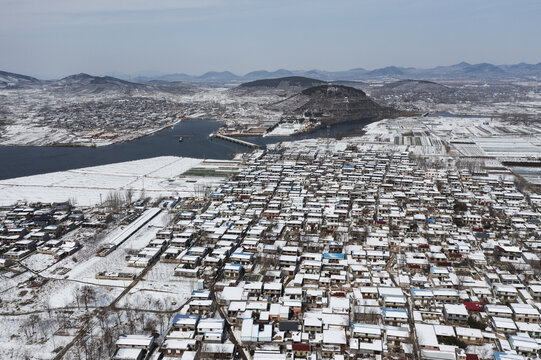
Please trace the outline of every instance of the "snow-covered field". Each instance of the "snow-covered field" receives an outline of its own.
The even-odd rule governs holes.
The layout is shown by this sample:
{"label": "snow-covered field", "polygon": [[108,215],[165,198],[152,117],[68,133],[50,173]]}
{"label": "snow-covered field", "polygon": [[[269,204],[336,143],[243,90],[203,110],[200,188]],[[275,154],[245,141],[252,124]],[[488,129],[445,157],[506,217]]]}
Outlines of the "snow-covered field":
{"label": "snow-covered field", "polygon": [[124,131],[116,134],[119,135],[113,139],[107,138],[103,138],[87,139],[71,132],[67,129],[50,127],[51,126],[38,126],[34,124],[12,124],[4,126],[4,130],[0,139],[0,145],[5,146],[21,145],[32,146],[44,146],[56,144],[74,144],[78,146],[92,146],[94,147],[105,146],[117,143],[131,141],[144,136],[147,136],[162,130],[170,126],[174,126],[176,122],[172,122],[166,126],[155,128],[146,128],[135,131]]}
{"label": "snow-covered field", "polygon": [[[211,177],[178,176],[195,166],[202,167],[215,168],[219,165],[205,165],[205,160],[199,159],[170,156],[164,156],[155,158],[146,159],[65,171],[4,180],[0,181],[0,205],[9,205],[22,200],[47,202],[64,201],[74,198],[78,205],[87,206],[94,205],[105,199],[110,192],[132,189],[136,197],[142,194],[155,198],[162,196],[193,196],[197,188],[203,186],[216,186],[223,178],[215,176]],[[217,161],[207,159],[208,163]]]}
{"label": "snow-covered field", "polygon": [[537,157],[541,156],[541,147],[531,144],[528,138],[515,136],[505,136],[507,137],[502,137],[480,138],[476,139],[476,143],[490,156],[501,158],[506,157],[528,157],[533,156]]}
{"label": "snow-covered field", "polygon": [[30,126],[27,124],[13,124],[4,126],[4,132],[0,141],[0,144],[5,146],[22,144],[29,145],[40,145],[65,142],[69,142],[72,137],[66,129],[56,129],[49,127]]}
{"label": "snow-covered field", "polygon": [[429,116],[425,117],[419,116],[406,118],[386,119],[368,125],[364,128],[367,133],[361,138],[367,143],[392,144],[403,147],[403,151],[410,151],[417,155],[432,156],[441,156],[447,153],[446,144],[460,155],[466,157],[493,157],[499,159],[541,157],[541,130],[536,124],[512,124],[499,119],[493,119],[489,117],[446,116]]}

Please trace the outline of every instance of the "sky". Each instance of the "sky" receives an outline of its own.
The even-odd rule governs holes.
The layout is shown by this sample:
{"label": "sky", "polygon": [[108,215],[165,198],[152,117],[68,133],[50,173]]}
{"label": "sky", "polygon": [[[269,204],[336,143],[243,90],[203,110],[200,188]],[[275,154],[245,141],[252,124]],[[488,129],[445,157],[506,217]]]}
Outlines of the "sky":
{"label": "sky", "polygon": [[541,0],[252,0],[0,0],[0,70],[32,75],[44,79],[56,78],[83,72],[96,75],[115,74],[146,75],[172,73],[202,74],[208,71],[230,71],[241,75],[254,70],[306,70],[315,69],[333,71],[360,68],[373,69],[392,65],[425,68],[462,62],[505,64],[541,62]]}

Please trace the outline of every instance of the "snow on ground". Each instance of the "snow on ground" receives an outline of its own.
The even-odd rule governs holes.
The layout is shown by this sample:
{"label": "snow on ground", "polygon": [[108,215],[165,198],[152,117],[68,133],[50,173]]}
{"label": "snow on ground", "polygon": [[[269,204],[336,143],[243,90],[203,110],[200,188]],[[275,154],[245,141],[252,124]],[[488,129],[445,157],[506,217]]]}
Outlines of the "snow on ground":
{"label": "snow on ground", "polygon": [[36,252],[31,255],[20,262],[31,270],[36,272],[40,272],[53,265],[56,261],[55,257],[50,254],[38,253]]}
{"label": "snow on ground", "polygon": [[15,313],[36,311],[40,312],[44,312],[49,309],[55,309],[68,307],[73,309],[77,307],[76,299],[76,295],[83,286],[91,286],[96,294],[96,301],[88,304],[95,306],[109,304],[114,298],[120,294],[123,288],[108,286],[99,286],[70,280],[58,279],[47,279],[37,282],[29,278],[28,280],[18,279],[18,284],[14,287],[8,288],[1,293],[2,299],[0,306],[0,312],[5,313]]}
{"label": "snow on ground", "polygon": [[35,123],[22,122],[17,124],[8,125],[4,127],[4,131],[0,140],[0,145],[5,146],[16,146],[20,145],[29,146],[47,146],[57,144],[70,144],[78,146],[94,147],[107,146],[112,144],[131,141],[141,137],[148,136],[172,126],[177,122],[173,122],[161,127],[140,129],[136,131],[120,130],[115,138],[95,138],[91,139],[83,137],[83,134],[73,133],[66,129],[47,126],[36,125]]}
{"label": "snow on ground", "polygon": [[[166,212],[162,212],[139,230],[126,241],[111,253],[105,257],[94,256],[95,252],[89,253],[86,258],[78,258],[78,262],[73,262],[72,257],[65,258],[40,275],[57,278],[66,278],[87,283],[119,287],[127,287],[132,281],[96,279],[95,276],[98,272],[104,271],[119,272],[138,273],[141,269],[128,267],[125,258],[130,250],[137,250],[143,248],[154,238],[157,231],[167,223],[170,215]],[[99,242],[102,244],[108,243],[118,237],[118,232],[113,230]],[[78,253],[74,255],[77,257]]]}
{"label": "snow on ground", "polygon": [[[91,286],[95,291],[96,297],[93,301],[89,303],[89,306],[108,306],[115,298],[119,296],[123,289],[110,286],[96,286],[85,284],[79,282],[66,280],[52,282],[55,284],[54,291],[50,291],[46,300],[49,306],[52,308],[72,307],[77,306],[77,302],[76,297],[78,293],[83,286]],[[79,305],[81,310],[85,307],[80,303]]]}
{"label": "snow on ground", "polygon": [[30,329],[24,324],[28,324],[30,316],[4,316],[2,319],[2,326],[0,326],[0,359],[52,359],[56,355],[52,350],[63,347],[69,343],[73,338],[73,336],[59,336],[53,334],[57,329],[54,323],[47,318],[39,319],[35,328],[34,333],[29,340],[25,334],[25,330],[30,332]]}
{"label": "snow on ground", "polygon": [[69,132],[65,129],[60,129],[48,127],[43,127],[33,126],[29,124],[12,124],[4,126],[4,132],[0,141],[0,144],[5,146],[22,144],[29,145],[41,145],[45,141],[50,144],[57,142],[66,142],[70,137]]}
{"label": "snow on ground", "polygon": [[4,297],[14,293],[19,294],[20,290],[19,289],[18,284],[23,283],[29,280],[33,275],[33,274],[28,271],[18,275],[12,274],[14,273],[2,272],[0,274],[0,295],[3,300]]}
{"label": "snow on ground", "polygon": [[403,151],[409,151],[417,155],[430,156],[442,156],[447,154],[446,146],[450,144],[452,149],[456,150],[459,155],[466,157],[477,157],[514,158],[536,156],[541,156],[541,129],[534,124],[513,124],[502,120],[479,116],[445,116],[429,115],[392,119],[387,119],[369,124],[364,128],[366,132],[362,139],[367,143],[388,143],[403,147]]}
{"label": "snow on ground", "polygon": [[466,347],[466,353],[472,354],[476,354],[481,359],[493,359],[494,353],[494,345],[490,344],[486,344],[482,346],[477,346],[471,345]]}
{"label": "snow on ground", "polygon": [[[146,210],[136,219],[128,225],[120,225],[116,227],[113,231],[106,236],[107,244],[112,244],[116,246],[120,245],[130,237],[135,235],[139,230],[142,225],[149,221],[161,211],[159,208],[152,208]],[[143,244],[142,247],[147,244]]]}
{"label": "snow on ground", "polygon": [[158,215],[143,228],[130,237],[123,246],[127,249],[140,249],[146,246],[151,240],[155,238],[155,234],[165,226],[167,225],[172,218],[172,214],[165,212],[163,212]]}
{"label": "snow on ground", "polygon": [[110,192],[121,191],[130,188],[134,190],[135,197],[139,195],[144,191],[145,196],[157,198],[161,196],[193,196],[197,187],[204,185],[216,186],[223,179],[217,176],[209,177],[179,177],[179,175],[196,166],[205,166],[205,160],[199,159],[169,156],[153,158],[105,165],[4,180],[0,181],[0,205],[9,205],[21,200],[39,201],[43,202],[66,201],[70,199],[75,199],[78,205],[94,205],[105,199]]}
{"label": "snow on ground", "polygon": [[264,136],[288,136],[293,134],[297,132],[301,129],[302,125],[299,123],[284,123],[279,125],[270,132],[265,134]]}
{"label": "snow on ground", "polygon": [[[322,144],[326,144],[327,140],[323,138],[312,138],[308,139],[298,140],[285,141],[280,144],[287,148],[299,150],[315,150],[321,147]],[[344,151],[347,147],[348,143],[352,141],[352,138],[344,138],[341,140],[333,140],[329,142],[329,151]]]}
{"label": "snow on ground", "polygon": [[503,137],[477,138],[476,143],[490,156],[501,158],[508,157],[526,157],[533,156],[537,157],[541,156],[541,147],[532,144],[527,138],[516,136],[507,136]]}
{"label": "snow on ground", "polygon": [[192,290],[196,289],[197,280],[183,277],[178,277],[174,275],[174,269],[179,264],[166,263],[158,262],[132,290],[120,300],[118,307],[125,307],[143,309],[165,309],[169,310],[180,307],[190,297]]}

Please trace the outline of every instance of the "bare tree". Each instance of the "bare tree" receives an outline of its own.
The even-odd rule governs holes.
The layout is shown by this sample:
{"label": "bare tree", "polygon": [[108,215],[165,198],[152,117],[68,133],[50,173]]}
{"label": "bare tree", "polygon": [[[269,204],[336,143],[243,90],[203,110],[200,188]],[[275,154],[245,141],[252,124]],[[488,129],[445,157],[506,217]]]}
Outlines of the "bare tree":
{"label": "bare tree", "polygon": [[115,192],[109,192],[105,200],[105,205],[107,209],[111,212],[115,213],[119,212],[122,206],[123,201],[122,201],[120,193],[117,191],[113,191]]}
{"label": "bare tree", "polygon": [[94,288],[90,286],[86,285],[81,288],[80,297],[81,295],[81,300],[84,304],[85,305],[85,309],[88,310],[88,304],[95,301],[96,297],[96,292]]}
{"label": "bare tree", "polygon": [[78,310],[80,307],[80,295],[81,289],[79,287],[75,287],[72,291],[73,297],[75,298],[77,305]]}
{"label": "bare tree", "polygon": [[127,188],[125,191],[125,196],[124,194],[125,200],[127,205],[130,205],[132,203],[133,199],[134,192],[133,188]]}

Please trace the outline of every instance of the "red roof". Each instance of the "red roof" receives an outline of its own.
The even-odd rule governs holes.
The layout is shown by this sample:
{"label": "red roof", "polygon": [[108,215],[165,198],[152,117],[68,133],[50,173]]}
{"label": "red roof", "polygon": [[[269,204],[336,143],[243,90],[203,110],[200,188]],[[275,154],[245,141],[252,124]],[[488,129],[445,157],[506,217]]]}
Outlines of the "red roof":
{"label": "red roof", "polygon": [[478,355],[474,354],[466,354],[466,360],[479,360]]}
{"label": "red roof", "polygon": [[310,351],[310,346],[309,344],[299,343],[296,343],[292,344],[292,350],[295,351]]}
{"label": "red roof", "polygon": [[468,311],[483,311],[484,309],[484,304],[480,302],[463,302],[463,303]]}

